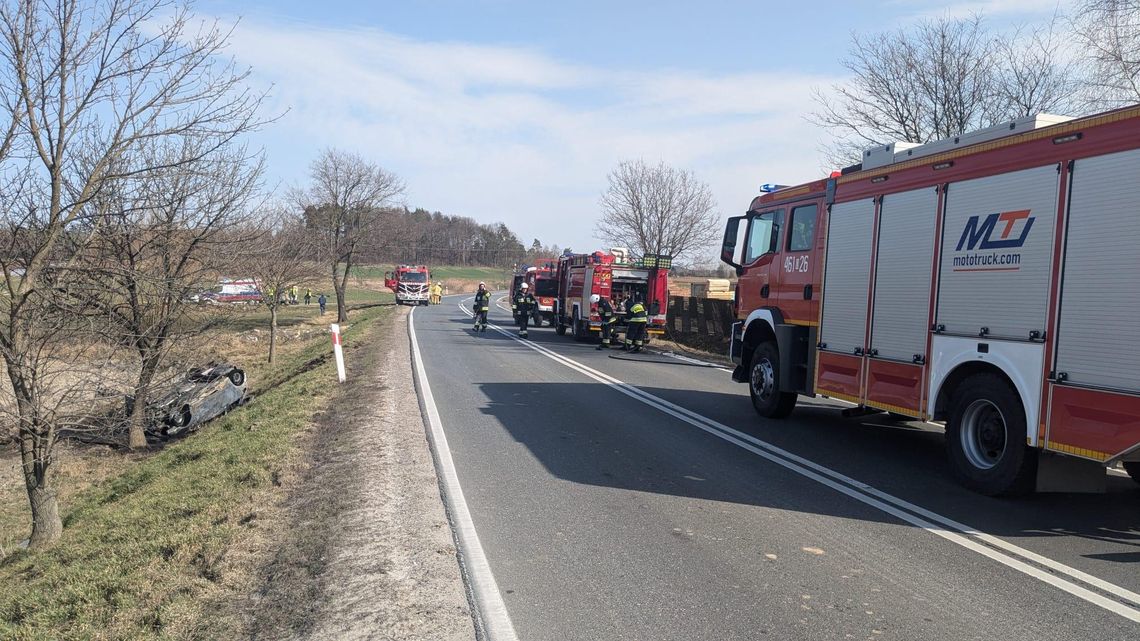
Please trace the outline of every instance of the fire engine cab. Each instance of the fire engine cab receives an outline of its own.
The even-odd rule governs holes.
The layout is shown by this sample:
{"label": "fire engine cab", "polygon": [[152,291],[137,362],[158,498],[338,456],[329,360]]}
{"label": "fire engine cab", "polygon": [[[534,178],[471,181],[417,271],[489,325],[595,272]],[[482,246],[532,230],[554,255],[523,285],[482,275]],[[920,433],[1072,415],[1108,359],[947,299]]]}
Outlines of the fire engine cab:
{"label": "fire engine cab", "polygon": [[608,298],[620,319],[618,325],[625,325],[624,306],[627,296],[633,295],[644,303],[648,311],[648,324],[647,331],[650,336],[661,336],[664,332],[668,299],[668,272],[671,267],[671,256],[648,255],[636,260],[630,257],[628,250],[615,248],[608,253],[597,251],[593,253],[564,255],[559,259],[557,271],[557,297],[555,303],[555,326],[557,335],[564,335],[569,329],[576,340],[586,340],[594,332],[601,332],[601,319],[596,308],[589,300],[593,293]]}
{"label": "fire engine cab", "polygon": [[533,313],[533,322],[535,327],[541,326],[544,320],[549,325],[555,325],[555,304],[558,294],[558,281],[555,266],[555,261],[553,260],[536,261],[536,265],[526,269],[524,280],[528,283],[531,293],[536,298],[537,307]]}
{"label": "fire engine cab", "polygon": [[430,272],[426,266],[398,265],[393,272],[385,272],[385,286],[394,292],[397,304],[422,305],[429,305]]}
{"label": "fire engine cab", "polygon": [[748,384],[755,411],[768,418],[790,414],[799,394],[825,396],[853,403],[859,411],[883,411],[925,421],[944,421],[950,466],[964,484],[987,495],[1057,489],[1096,491],[1104,486],[1106,467],[1119,463],[1140,481],[1140,342],[1132,336],[1140,311],[1140,112],[1139,106],[1075,120],[1043,115],[1023,118],[978,132],[920,146],[897,143],[865,151],[862,163],[826,179],[792,187],[773,187],[752,201],[747,214],[729,219],[720,258],[739,273],[730,356],[737,365],[732,379]]}

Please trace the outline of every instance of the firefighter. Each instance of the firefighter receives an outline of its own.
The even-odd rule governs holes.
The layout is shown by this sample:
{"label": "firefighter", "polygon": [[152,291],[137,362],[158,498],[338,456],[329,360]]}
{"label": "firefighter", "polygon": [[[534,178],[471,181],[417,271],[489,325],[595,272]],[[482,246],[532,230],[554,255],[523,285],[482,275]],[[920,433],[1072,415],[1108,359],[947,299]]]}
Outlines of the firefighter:
{"label": "firefighter", "polygon": [[485,282],[480,282],[475,296],[474,307],[474,330],[485,332],[487,324],[487,314],[489,310],[490,292],[487,290]]}
{"label": "firefighter", "polygon": [[515,316],[516,322],[519,328],[519,336],[522,338],[528,338],[527,330],[530,317],[537,305],[535,298],[529,291],[529,284],[524,282],[520,285],[518,293],[512,303],[512,310]]}
{"label": "firefighter", "polygon": [[430,295],[430,300],[431,304],[436,305],[440,304],[441,300],[442,290],[442,286],[438,280],[431,286]]}
{"label": "firefighter", "polygon": [[646,308],[635,293],[631,295],[626,304],[626,309],[628,314],[626,335],[622,351],[639,352],[645,343],[646,328],[648,320]]}
{"label": "firefighter", "polygon": [[612,341],[613,325],[617,319],[613,308],[609,300],[597,294],[592,294],[590,299],[592,304],[597,305],[597,310],[601,320],[601,341],[596,350],[608,349]]}

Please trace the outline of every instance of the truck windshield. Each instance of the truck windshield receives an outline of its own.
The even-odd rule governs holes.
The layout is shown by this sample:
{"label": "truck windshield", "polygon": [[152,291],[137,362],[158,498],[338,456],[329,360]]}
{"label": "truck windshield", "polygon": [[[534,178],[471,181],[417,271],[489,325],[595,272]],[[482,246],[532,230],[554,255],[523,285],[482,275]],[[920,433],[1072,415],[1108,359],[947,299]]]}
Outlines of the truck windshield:
{"label": "truck windshield", "polygon": [[557,296],[557,280],[550,278],[538,278],[535,283],[535,290],[534,294],[537,296],[548,297]]}
{"label": "truck windshield", "polygon": [[406,272],[400,275],[400,280],[409,283],[426,283],[428,279],[427,273],[423,272]]}

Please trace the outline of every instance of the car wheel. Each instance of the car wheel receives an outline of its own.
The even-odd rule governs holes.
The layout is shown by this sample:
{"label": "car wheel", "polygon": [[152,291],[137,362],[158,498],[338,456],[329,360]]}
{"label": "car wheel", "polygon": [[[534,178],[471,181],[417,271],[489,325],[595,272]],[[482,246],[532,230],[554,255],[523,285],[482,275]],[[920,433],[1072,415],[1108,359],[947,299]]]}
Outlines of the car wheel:
{"label": "car wheel", "polygon": [[779,363],[778,348],[774,342],[769,341],[758,346],[753,353],[750,366],[749,385],[750,396],[755,409],[760,415],[769,418],[783,418],[789,415],[794,408],[797,400],[797,394],[779,391]]}
{"label": "car wheel", "polygon": [[1140,484],[1140,462],[1124,462],[1123,466],[1125,470],[1134,481]]}
{"label": "car wheel", "polygon": [[229,378],[232,383],[237,386],[241,386],[245,381],[245,375],[243,370],[235,369],[230,371],[228,375]]}
{"label": "car wheel", "polygon": [[191,422],[191,413],[189,405],[184,405],[178,413],[170,419],[171,426],[177,428],[183,428]]}
{"label": "car wheel", "polygon": [[947,454],[953,474],[966,486],[979,493],[992,496],[1024,493],[1032,489],[1036,474],[1037,452],[1026,444],[1027,431],[1025,413],[1017,393],[1005,379],[994,374],[987,373],[970,377],[954,393],[946,430]]}

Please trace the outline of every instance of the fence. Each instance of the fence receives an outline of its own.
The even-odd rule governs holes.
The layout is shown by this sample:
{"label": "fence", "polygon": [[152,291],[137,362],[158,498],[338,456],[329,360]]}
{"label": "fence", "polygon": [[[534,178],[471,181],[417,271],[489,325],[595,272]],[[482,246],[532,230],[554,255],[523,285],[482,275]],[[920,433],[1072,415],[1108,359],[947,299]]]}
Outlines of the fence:
{"label": "fence", "polygon": [[680,342],[687,342],[683,339],[692,339],[701,344],[727,342],[731,337],[731,330],[734,319],[733,304],[731,300],[723,300],[677,296],[670,296],[666,322],[670,335]]}

